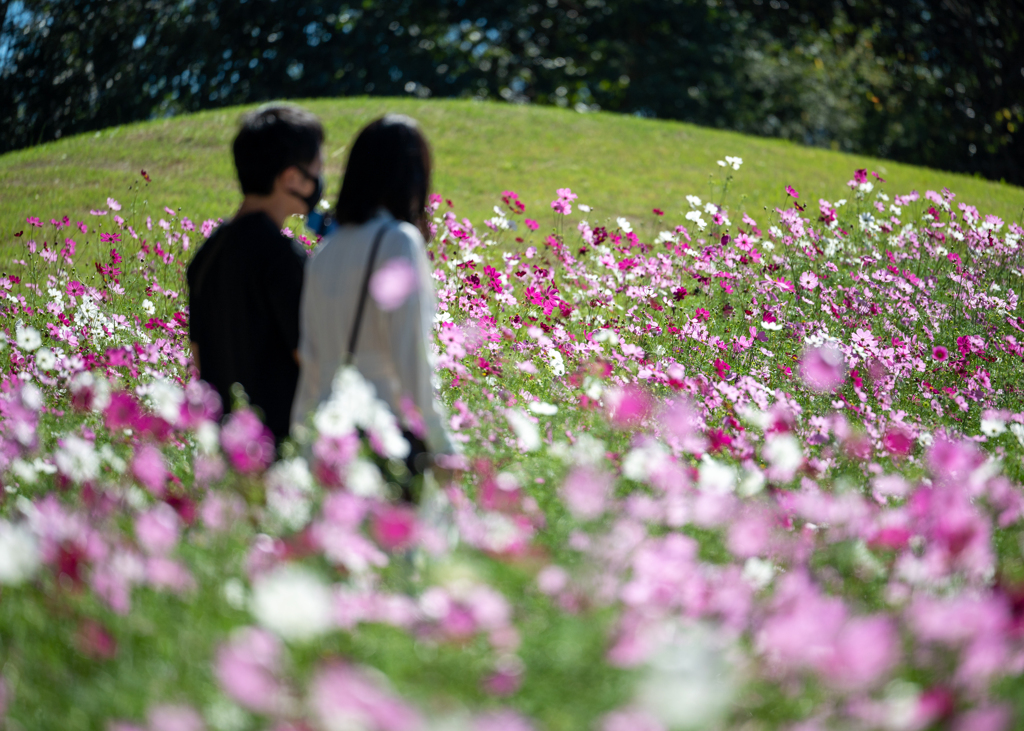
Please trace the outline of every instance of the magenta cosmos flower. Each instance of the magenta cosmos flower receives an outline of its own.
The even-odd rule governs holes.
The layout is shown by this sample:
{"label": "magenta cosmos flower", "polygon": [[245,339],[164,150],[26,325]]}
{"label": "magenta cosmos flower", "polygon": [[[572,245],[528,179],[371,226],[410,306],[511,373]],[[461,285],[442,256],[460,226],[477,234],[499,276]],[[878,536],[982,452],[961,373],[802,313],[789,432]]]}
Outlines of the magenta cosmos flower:
{"label": "magenta cosmos flower", "polygon": [[800,374],[807,386],[813,390],[822,393],[829,392],[844,383],[846,372],[845,358],[839,347],[834,343],[827,343],[819,347],[811,348],[805,351],[800,366]]}
{"label": "magenta cosmos flower", "polygon": [[946,347],[942,346],[935,346],[932,351],[932,355],[933,359],[940,362],[945,361],[948,357],[948,351]]}

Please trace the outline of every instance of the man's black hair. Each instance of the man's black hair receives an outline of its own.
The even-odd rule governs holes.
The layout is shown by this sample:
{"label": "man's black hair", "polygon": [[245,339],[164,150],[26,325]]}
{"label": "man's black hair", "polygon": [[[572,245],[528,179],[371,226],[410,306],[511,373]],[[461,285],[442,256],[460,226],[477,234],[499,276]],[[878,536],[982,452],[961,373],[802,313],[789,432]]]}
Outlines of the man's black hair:
{"label": "man's black hair", "polygon": [[349,154],[336,209],[337,223],[361,224],[372,218],[378,208],[383,206],[397,219],[414,224],[426,235],[425,208],[430,187],[431,169],[431,156],[429,146],[416,121],[404,115],[389,114],[370,123],[358,135]]}
{"label": "man's black hair", "polygon": [[233,144],[234,162],[243,194],[269,195],[272,191],[275,180],[283,171],[292,166],[304,168],[316,159],[324,139],[324,132],[321,122],[311,113],[297,106],[284,104],[268,104],[246,114]]}

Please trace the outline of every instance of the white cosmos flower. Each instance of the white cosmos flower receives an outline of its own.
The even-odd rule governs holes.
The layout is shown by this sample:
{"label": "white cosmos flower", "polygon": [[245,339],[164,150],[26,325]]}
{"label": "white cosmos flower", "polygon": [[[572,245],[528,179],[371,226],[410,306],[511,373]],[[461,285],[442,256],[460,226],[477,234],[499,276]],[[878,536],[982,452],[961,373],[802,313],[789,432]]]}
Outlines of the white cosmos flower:
{"label": "white cosmos flower", "polygon": [[170,424],[176,424],[179,420],[181,407],[185,400],[184,390],[166,379],[157,379],[148,384],[137,389],[138,395],[147,397],[150,404],[156,414]]}
{"label": "white cosmos flower", "polygon": [[728,493],[734,490],[737,479],[737,472],[735,467],[718,462],[705,455],[699,468],[698,487],[701,491],[721,494]]}
{"label": "white cosmos flower", "polygon": [[308,641],[328,632],[332,626],[332,596],[329,586],[308,569],[294,564],[283,564],[255,580],[250,603],[250,610],[259,624],[287,641]]}
{"label": "white cosmos flower", "polygon": [[145,314],[152,316],[155,312],[155,306],[151,300],[147,298],[142,303],[142,308]]}
{"label": "white cosmos flower", "polygon": [[537,450],[541,445],[541,440],[538,428],[521,410],[511,409],[506,412],[506,417],[519,442],[519,446],[523,451],[528,452]]}
{"label": "white cosmos flower", "polygon": [[91,442],[73,435],[64,437],[63,446],[54,453],[54,460],[59,471],[64,475],[78,483],[83,483],[94,479],[99,475],[100,458]]}
{"label": "white cosmos flower", "polygon": [[759,590],[767,586],[771,581],[775,573],[775,567],[771,562],[757,557],[751,557],[745,562],[741,577],[748,582],[755,590]]}
{"label": "white cosmos flower", "polygon": [[50,371],[56,366],[56,358],[53,351],[48,348],[43,347],[38,349],[36,352],[36,364],[38,368],[44,371]]}
{"label": "white cosmos flower", "polygon": [[692,195],[687,195],[686,199],[688,203],[691,207],[696,209],[701,207],[702,203],[701,199],[699,197]]}
{"label": "white cosmos flower", "polygon": [[606,454],[606,445],[602,440],[598,439],[587,433],[582,433],[578,437],[575,443],[570,450],[572,460],[578,465],[589,466],[596,466],[600,465]]}
{"label": "white cosmos flower", "polygon": [[98,377],[91,371],[81,371],[70,379],[69,388],[72,393],[77,393],[84,389],[92,390],[92,397],[91,408],[94,413],[99,413],[105,410],[111,400],[111,390],[109,382],[102,376]]}
{"label": "white cosmos flower", "polygon": [[763,472],[755,468],[746,473],[741,480],[737,489],[738,494],[744,497],[749,497],[762,491],[766,482],[766,478]]}
{"label": "white cosmos flower", "polygon": [[22,387],[20,393],[20,398],[23,405],[28,409],[32,411],[39,411],[43,404],[43,395],[41,389],[33,383],[25,383]]}
{"label": "white cosmos flower", "polygon": [[545,415],[550,416],[558,413],[558,407],[552,404],[544,402],[531,402],[529,406],[529,410],[534,413],[540,415]]}
{"label": "white cosmos flower", "polygon": [[739,170],[743,162],[742,158],[737,157],[725,156],[725,162],[731,166],[735,170]]}
{"label": "white cosmos flower", "polygon": [[785,482],[792,480],[797,470],[803,464],[804,456],[800,442],[792,434],[786,433],[772,435],[767,441],[762,451],[762,455],[770,464],[769,474],[772,478]]}
{"label": "white cosmos flower", "polygon": [[277,462],[267,473],[265,480],[267,507],[271,515],[282,525],[290,530],[299,530],[307,524],[311,516],[313,483],[313,479],[305,459],[299,457]]}
{"label": "white cosmos flower", "polygon": [[551,369],[553,375],[557,377],[563,376],[565,372],[564,360],[560,352],[556,349],[553,348],[546,351],[545,355],[547,359],[549,368]]}
{"label": "white cosmos flower", "polygon": [[1009,429],[1014,436],[1015,436],[1022,447],[1024,447],[1024,425],[1017,423],[1013,423],[1009,425]]}
{"label": "white cosmos flower", "polygon": [[355,495],[362,497],[383,497],[385,484],[379,469],[375,464],[364,459],[354,459],[347,467],[345,482],[347,489]]}
{"label": "white cosmos flower", "polygon": [[404,454],[398,454],[402,447],[389,431],[397,430],[394,417],[387,405],[377,397],[374,387],[364,379],[357,369],[351,366],[340,368],[333,381],[331,397],[319,406],[313,417],[314,425],[319,433],[331,436],[345,436],[359,427],[373,431],[386,443],[394,447],[397,457],[409,453],[406,445]]}
{"label": "white cosmos flower", "polygon": [[983,434],[989,437],[995,437],[1000,435],[1006,431],[1006,425],[1003,420],[995,418],[982,418],[980,422],[980,428]]}
{"label": "white cosmos flower", "polygon": [[195,432],[195,438],[197,447],[202,454],[209,455],[215,454],[219,448],[219,426],[213,422],[205,421],[198,426]]}
{"label": "white cosmos flower", "polygon": [[708,626],[702,625],[685,626],[676,625],[663,628],[663,635],[655,645],[658,649],[638,685],[635,699],[636,705],[650,713],[666,727],[676,730],[712,728],[719,726],[729,711],[735,695],[737,683],[728,639]]}
{"label": "white cosmos flower", "polygon": [[35,483],[38,473],[33,464],[25,461],[19,458],[15,458],[11,463],[10,468],[19,485],[29,485]]}
{"label": "white cosmos flower", "polygon": [[222,595],[227,603],[233,608],[239,610],[244,609],[247,603],[247,592],[245,587],[241,580],[235,577],[226,580],[221,589]]}
{"label": "white cosmos flower", "polygon": [[41,559],[37,538],[26,525],[16,524],[0,519],[0,585],[17,585],[32,577],[39,567]]}
{"label": "white cosmos flower", "polygon": [[16,341],[19,348],[30,352],[35,350],[41,346],[42,342],[39,331],[33,327],[29,326],[19,326],[16,331]]}
{"label": "white cosmos flower", "polygon": [[590,213],[593,209],[591,206],[584,204],[577,204],[577,208],[581,211]]}
{"label": "white cosmos flower", "polygon": [[114,451],[111,445],[107,444],[102,446],[98,452],[102,461],[110,466],[113,470],[119,474],[123,473],[127,466],[125,460],[117,455]]}
{"label": "white cosmos flower", "polygon": [[640,482],[646,482],[652,473],[661,466],[668,456],[668,450],[658,442],[652,441],[635,448],[626,454],[622,461],[622,472],[625,477]]}
{"label": "white cosmos flower", "polygon": [[617,217],[617,223],[620,229],[627,234],[633,231],[632,227],[630,223],[627,219],[622,217]]}

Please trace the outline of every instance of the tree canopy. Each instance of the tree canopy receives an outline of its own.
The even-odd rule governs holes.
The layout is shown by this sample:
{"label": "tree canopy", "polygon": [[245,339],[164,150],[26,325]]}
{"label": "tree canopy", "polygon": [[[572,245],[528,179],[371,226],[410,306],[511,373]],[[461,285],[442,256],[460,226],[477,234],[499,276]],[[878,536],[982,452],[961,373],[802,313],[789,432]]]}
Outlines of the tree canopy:
{"label": "tree canopy", "polygon": [[1024,22],[1024,0],[912,0],[892,6],[883,0],[559,0],[513,3],[490,0],[364,0],[360,2],[255,0],[4,0],[0,8],[0,122],[6,131],[0,151],[18,148],[77,132],[205,108],[278,98],[372,94],[487,98],[570,107],[582,112],[599,109],[681,120],[877,155],[1024,184],[1024,55],[1020,35]]}

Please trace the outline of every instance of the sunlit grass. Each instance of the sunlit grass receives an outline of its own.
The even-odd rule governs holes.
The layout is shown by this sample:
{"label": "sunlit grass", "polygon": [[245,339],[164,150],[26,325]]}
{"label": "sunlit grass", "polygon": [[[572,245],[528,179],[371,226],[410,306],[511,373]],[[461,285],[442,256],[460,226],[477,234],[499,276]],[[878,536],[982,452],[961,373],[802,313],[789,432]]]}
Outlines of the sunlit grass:
{"label": "sunlit grass", "polygon": [[[528,205],[527,214],[540,219],[551,215],[549,204],[557,187],[571,186],[582,202],[594,206],[596,220],[613,214],[649,219],[655,206],[671,213],[686,209],[685,195],[710,196],[708,173],[725,154],[742,157],[745,164],[734,180],[728,203],[752,213],[783,204],[785,185],[795,185],[814,212],[818,197],[837,199],[849,193],[842,183],[856,168],[868,167],[888,178],[888,192],[949,188],[984,212],[1019,221],[1024,203],[1024,189],[961,175],[672,122],[603,113],[583,114],[551,108],[449,100],[351,98],[300,101],[323,119],[327,128],[328,196],[336,195],[348,143],[361,126],[388,110],[412,115],[422,122],[436,153],[434,189],[454,201],[459,212],[477,221],[489,215],[502,190],[515,190]],[[74,218],[85,216],[91,208],[102,207],[109,194],[130,204],[143,168],[153,180],[141,197],[155,214],[167,205],[201,218],[227,217],[239,200],[229,148],[242,108],[231,108],[175,118],[111,128],[0,156],[0,223],[8,246],[28,215],[52,216],[58,210]]]}

